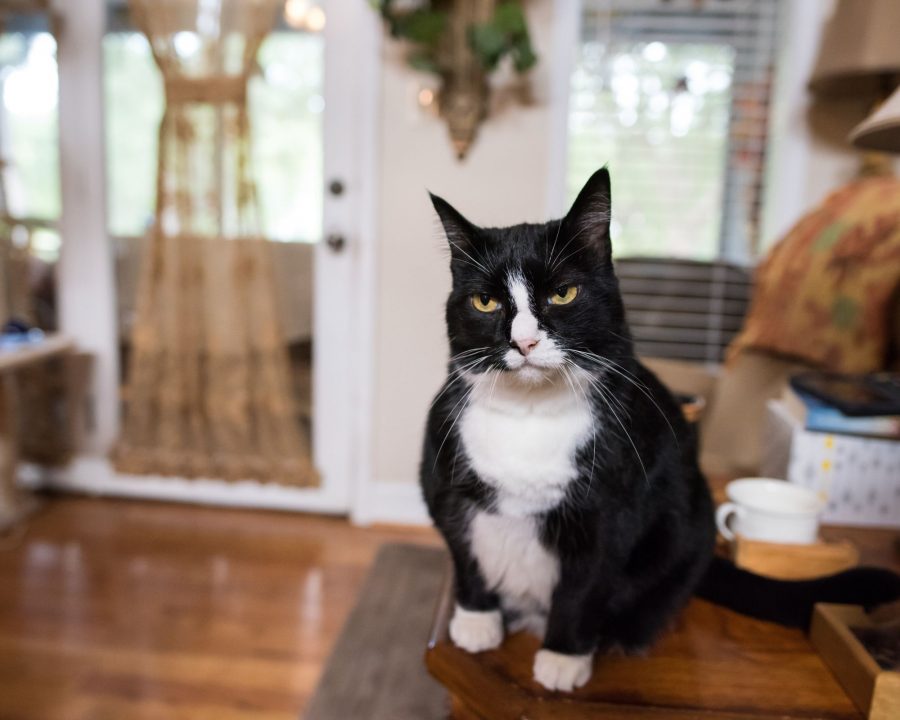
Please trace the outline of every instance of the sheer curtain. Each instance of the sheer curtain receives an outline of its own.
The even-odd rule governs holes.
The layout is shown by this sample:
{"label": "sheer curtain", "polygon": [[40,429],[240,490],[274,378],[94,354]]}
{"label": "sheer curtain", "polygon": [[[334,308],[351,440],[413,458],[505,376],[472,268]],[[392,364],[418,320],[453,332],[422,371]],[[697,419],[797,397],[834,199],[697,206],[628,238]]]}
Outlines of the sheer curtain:
{"label": "sheer curtain", "polygon": [[291,382],[285,338],[279,323],[269,246],[259,232],[255,191],[250,172],[247,87],[258,49],[282,4],[277,0],[131,0],[134,22],[147,35],[164,79],[167,106],[160,126],[156,221],[148,235],[143,256],[126,390],[123,434],[115,452],[115,463],[122,472],[240,480],[251,479],[294,485],[317,484],[307,440],[300,428]]}

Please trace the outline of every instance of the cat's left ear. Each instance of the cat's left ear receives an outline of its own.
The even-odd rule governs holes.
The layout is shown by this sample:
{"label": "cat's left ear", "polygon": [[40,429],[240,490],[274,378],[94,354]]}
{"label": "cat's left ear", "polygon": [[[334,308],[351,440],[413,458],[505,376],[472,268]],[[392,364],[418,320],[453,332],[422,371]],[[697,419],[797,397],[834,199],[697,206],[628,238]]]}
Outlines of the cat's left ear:
{"label": "cat's left ear", "polygon": [[597,250],[603,260],[607,262],[611,261],[610,223],[611,203],[611,193],[610,174],[605,166],[594,173],[583,187],[565,218],[565,224],[572,236],[577,235]]}
{"label": "cat's left ear", "polygon": [[429,193],[433,205],[440,219],[450,247],[452,257],[466,257],[471,251],[471,246],[477,235],[477,228],[446,201],[439,196]]}

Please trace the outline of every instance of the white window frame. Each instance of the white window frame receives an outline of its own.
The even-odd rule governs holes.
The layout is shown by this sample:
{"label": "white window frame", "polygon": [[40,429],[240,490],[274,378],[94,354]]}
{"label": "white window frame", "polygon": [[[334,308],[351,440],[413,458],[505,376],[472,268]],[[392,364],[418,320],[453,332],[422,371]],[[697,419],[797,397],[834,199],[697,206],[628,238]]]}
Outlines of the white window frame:
{"label": "white window frame", "polygon": [[[784,10],[777,40],[775,72],[770,103],[764,175],[765,180],[760,221],[760,236],[757,245],[761,253],[798,218],[807,205],[807,173],[814,144],[804,114],[806,87],[814,62],[822,25],[827,13],[820,0],[792,0]],[[568,123],[571,76],[575,66],[581,34],[582,1],[554,0],[554,53],[545,60],[552,63],[552,78],[550,104],[551,128],[547,184],[547,208],[551,217],[559,217],[567,211],[566,176],[568,165]]]}

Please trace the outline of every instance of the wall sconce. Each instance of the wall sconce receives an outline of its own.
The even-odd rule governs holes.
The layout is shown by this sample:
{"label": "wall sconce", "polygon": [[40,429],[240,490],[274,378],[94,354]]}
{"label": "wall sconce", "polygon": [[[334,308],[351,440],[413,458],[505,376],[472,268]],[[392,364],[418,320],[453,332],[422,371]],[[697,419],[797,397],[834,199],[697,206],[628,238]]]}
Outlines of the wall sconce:
{"label": "wall sconce", "polygon": [[291,27],[298,30],[304,30],[315,33],[320,32],[324,29],[326,22],[326,14],[322,7],[308,0],[285,0],[284,11],[283,11],[285,22]]}

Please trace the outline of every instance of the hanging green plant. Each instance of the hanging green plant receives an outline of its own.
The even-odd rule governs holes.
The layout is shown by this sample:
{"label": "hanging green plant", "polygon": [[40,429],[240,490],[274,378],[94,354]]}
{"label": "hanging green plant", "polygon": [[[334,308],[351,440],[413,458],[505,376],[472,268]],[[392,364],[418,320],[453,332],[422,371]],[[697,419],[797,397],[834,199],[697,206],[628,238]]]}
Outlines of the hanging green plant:
{"label": "hanging green plant", "polygon": [[516,0],[424,0],[412,3],[408,0],[372,0],[373,6],[380,12],[392,37],[406,41],[410,45],[407,60],[412,68],[439,76],[441,83],[438,96],[438,109],[448,123],[452,141],[460,158],[464,157],[474,139],[479,125],[487,115],[490,90],[487,78],[508,57],[516,73],[524,74],[536,64],[537,57],[532,46],[527,23],[521,4]]}
{"label": "hanging green plant", "polygon": [[[415,46],[407,58],[414,69],[440,74],[446,69],[441,46],[458,5],[454,0],[425,0],[416,6],[409,7],[410,3],[393,0],[373,0],[373,4],[386,22],[392,37],[405,40]],[[532,46],[524,11],[517,0],[503,0],[499,2],[480,3],[488,7],[494,5],[493,12],[485,21],[471,23],[467,29],[468,45],[484,70],[493,72],[505,56],[510,56],[516,72],[525,73],[537,63],[537,57]],[[407,6],[397,10],[397,4]]]}
{"label": "hanging green plant", "polygon": [[493,71],[507,54],[511,57],[515,70],[520,73],[526,72],[536,64],[537,58],[532,47],[524,12],[518,2],[501,2],[496,8],[493,17],[490,21],[472,26],[469,32],[469,42],[481,62],[488,71]]}

